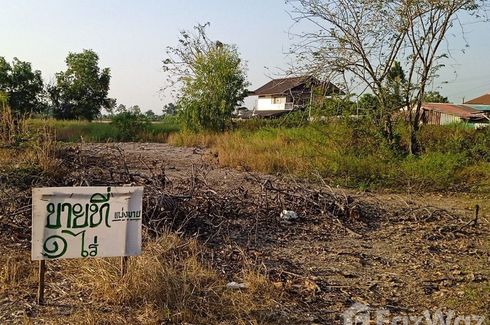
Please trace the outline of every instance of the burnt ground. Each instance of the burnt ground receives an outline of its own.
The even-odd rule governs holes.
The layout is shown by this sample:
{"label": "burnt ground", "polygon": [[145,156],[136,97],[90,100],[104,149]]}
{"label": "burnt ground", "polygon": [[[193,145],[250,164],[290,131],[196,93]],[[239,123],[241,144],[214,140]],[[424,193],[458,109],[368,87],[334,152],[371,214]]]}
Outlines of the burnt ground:
{"label": "burnt ground", "polygon": [[[231,281],[237,281],[243,265],[253,263],[285,293],[279,297],[278,322],[295,324],[329,324],[342,322],[341,314],[355,303],[386,309],[392,314],[420,314],[425,310],[455,310],[458,315],[490,315],[490,225],[488,215],[488,197],[466,197],[462,195],[438,194],[376,194],[333,188],[324,183],[311,183],[280,176],[264,175],[218,167],[215,157],[208,151],[196,148],[178,148],[163,144],[89,144],[64,150],[60,178],[32,177],[28,179],[4,178],[4,184],[9,184],[0,199],[3,209],[16,216],[15,221],[0,219],[1,246],[7,249],[29,249],[30,231],[29,188],[35,186],[145,184],[145,226],[149,233],[157,233],[168,227],[187,236],[197,236],[209,249],[209,260]],[[9,296],[0,300],[13,316],[18,308],[32,308],[34,292],[20,297]],[[296,220],[286,220],[280,216],[282,210],[292,210],[299,216]],[[474,203],[482,205],[479,217],[475,220]],[[11,196],[19,198],[12,203]]]}

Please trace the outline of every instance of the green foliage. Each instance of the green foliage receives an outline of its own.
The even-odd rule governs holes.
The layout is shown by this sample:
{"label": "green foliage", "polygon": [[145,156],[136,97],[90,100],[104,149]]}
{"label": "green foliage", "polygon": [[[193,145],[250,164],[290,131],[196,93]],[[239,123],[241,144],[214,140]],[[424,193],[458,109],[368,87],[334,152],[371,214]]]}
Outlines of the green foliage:
{"label": "green foliage", "polygon": [[7,102],[15,115],[21,115],[33,113],[38,113],[44,110],[46,107],[43,101],[44,91],[43,81],[39,70],[32,70],[31,63],[23,61],[15,58],[11,64],[6,61],[4,57],[0,57],[0,89],[4,94],[1,99]]}
{"label": "green foliage", "polygon": [[66,59],[67,71],[56,73],[56,85],[48,88],[54,107],[54,117],[62,119],[86,119],[90,121],[99,116],[102,107],[109,109],[114,106],[114,101],[107,97],[108,96],[110,77],[110,68],[105,68],[101,71],[98,65],[99,61],[98,55],[93,50],[85,50],[80,53],[69,53]]}
{"label": "green foliage", "polygon": [[[95,121],[91,122],[80,120],[54,120],[30,119],[28,123],[29,128],[35,130],[41,129],[46,124],[55,131],[57,140],[64,142],[80,142],[78,141],[93,142],[122,141],[127,136],[125,131],[118,127],[113,123]],[[178,121],[174,118],[165,118],[158,122],[148,123],[142,128],[138,129],[135,137],[128,140],[133,141],[156,142],[165,142],[169,134],[175,132],[179,131]]]}
{"label": "green foliage", "polygon": [[145,112],[145,116],[148,120],[152,121],[157,119],[159,117],[151,110],[149,110]]}
{"label": "green foliage", "polygon": [[406,180],[409,184],[428,189],[453,189],[459,186],[467,186],[465,180],[461,178],[459,172],[462,167],[466,165],[465,160],[465,155],[462,153],[444,153],[436,151],[422,154],[418,157],[414,156],[408,156],[405,160],[401,162],[400,169],[400,178]]}
{"label": "green foliage", "polygon": [[164,104],[163,110],[163,114],[166,115],[176,115],[177,113],[177,106],[173,103],[169,103],[165,105]]}
{"label": "green foliage", "polygon": [[279,127],[294,128],[305,126],[309,124],[309,115],[308,111],[296,110],[298,111],[292,111],[288,113],[277,118],[268,119],[260,118],[254,118],[246,120],[238,120],[233,122],[233,129],[237,130],[241,130],[256,131],[262,128],[275,128]]}
{"label": "green foliage", "polygon": [[380,108],[379,102],[377,97],[369,93],[366,93],[359,97],[357,104],[361,115],[365,115],[369,117],[375,122],[374,118],[379,118],[379,112],[378,112]]}
{"label": "green foliage", "polygon": [[[195,26],[198,34],[194,36],[187,32],[182,32],[179,41],[181,46],[177,48],[169,48],[167,53],[171,58],[164,60],[164,69],[179,80],[182,84],[182,95],[178,102],[179,112],[180,117],[185,127],[193,131],[206,130],[223,131],[231,125],[232,114],[235,107],[243,101],[247,94],[245,87],[249,84],[246,80],[245,71],[236,47],[216,41],[210,41],[205,32],[206,25]],[[183,62],[186,67],[181,67]]]}
{"label": "green foliage", "polygon": [[332,96],[334,97],[323,99],[320,105],[315,105],[312,109],[312,116],[316,117],[323,116],[344,116],[355,115],[357,112],[357,105],[351,100],[349,96]]}
{"label": "green foliage", "polygon": [[449,103],[448,98],[442,95],[437,91],[429,91],[424,94],[423,100],[424,102],[433,103]]}
{"label": "green foliage", "polygon": [[420,138],[422,145],[422,152],[433,152],[438,151],[445,154],[464,154],[467,160],[474,161],[490,162],[490,127],[476,130],[471,128],[464,124],[453,124],[444,126],[426,125],[420,130]]}
{"label": "green foliage", "polygon": [[405,89],[407,86],[407,81],[405,77],[405,74],[401,65],[399,61],[395,61],[389,71],[387,76],[386,83],[387,94],[386,95],[386,103],[390,113],[400,108],[404,105],[404,100],[403,96],[405,93]]}
{"label": "green foliage", "polygon": [[112,123],[118,131],[119,136],[117,140],[128,141],[133,141],[138,140],[137,136],[143,131],[147,129],[150,122],[146,116],[142,113],[138,106],[134,106],[128,109],[123,109],[119,111],[116,115],[112,117]]}

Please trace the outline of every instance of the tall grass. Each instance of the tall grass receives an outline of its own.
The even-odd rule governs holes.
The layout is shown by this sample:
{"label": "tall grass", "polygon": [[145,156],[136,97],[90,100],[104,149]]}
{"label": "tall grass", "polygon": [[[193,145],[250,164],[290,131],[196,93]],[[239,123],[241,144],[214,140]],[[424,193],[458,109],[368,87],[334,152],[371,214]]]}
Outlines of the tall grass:
{"label": "tall grass", "polygon": [[8,105],[3,105],[0,109],[0,142],[6,145],[15,145],[15,143],[19,141],[21,137],[27,133],[26,121],[22,118],[16,118]]}
{"label": "tall grass", "polygon": [[28,169],[35,169],[47,174],[59,172],[60,161],[56,157],[58,148],[54,131],[49,126],[40,124],[37,130],[34,131],[29,128],[27,122],[24,118],[14,116],[8,106],[4,106],[0,112],[0,172],[8,170],[12,171]]}
{"label": "tall grass", "polygon": [[[389,147],[369,121],[344,119],[310,124],[306,123],[303,116],[293,116],[293,119],[236,121],[233,130],[221,134],[205,132],[198,133],[180,132],[177,121],[173,119],[147,125],[137,132],[133,141],[166,142],[181,146],[196,146],[210,148],[217,154],[220,165],[275,174],[289,174],[309,178],[323,177],[333,184],[363,189],[391,188],[404,191],[419,190],[460,190],[490,193],[490,128],[475,130],[462,125],[436,126],[424,126],[420,133],[422,152],[420,156],[410,157],[406,154],[409,142],[406,125],[398,125],[398,150]],[[123,141],[127,136],[113,124],[80,121],[30,120],[29,128],[38,129],[46,125],[55,130],[58,140],[72,142],[85,141],[90,142]]]}
{"label": "tall grass", "polygon": [[139,129],[129,140],[127,136],[127,132],[109,121],[99,122],[91,122],[80,120],[60,120],[50,119],[46,120],[36,119],[28,120],[29,127],[33,129],[38,129],[44,125],[47,125],[56,131],[57,141],[70,142],[77,142],[81,141],[92,142],[126,141],[165,142],[169,134],[173,132],[177,132],[179,129],[178,123],[172,119],[166,119],[162,121],[146,124]]}
{"label": "tall grass", "polygon": [[264,127],[256,129],[243,128],[235,131],[222,134],[204,134],[182,133],[170,135],[169,142],[176,145],[208,147],[215,151],[220,165],[275,174],[290,174],[302,177],[313,178],[322,177],[334,184],[364,189],[389,188],[403,190],[469,190],[490,193],[490,129],[474,130],[460,125],[442,126],[425,126],[421,132],[421,142],[423,150],[419,157],[411,157],[403,153],[408,144],[408,135],[401,132],[399,153],[391,150],[384,142],[376,130],[363,121],[337,121],[323,124],[315,124],[293,128],[277,127]]}

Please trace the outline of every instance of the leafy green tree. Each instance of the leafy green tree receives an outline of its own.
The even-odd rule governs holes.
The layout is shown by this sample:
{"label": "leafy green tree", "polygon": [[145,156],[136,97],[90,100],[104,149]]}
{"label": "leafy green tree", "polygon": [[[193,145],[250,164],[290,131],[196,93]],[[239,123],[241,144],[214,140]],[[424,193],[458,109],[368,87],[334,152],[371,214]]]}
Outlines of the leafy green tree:
{"label": "leafy green tree", "polygon": [[108,116],[113,116],[117,107],[117,100],[112,98],[110,98],[107,106],[105,107],[104,107],[108,114]]}
{"label": "leafy green tree", "polygon": [[166,115],[175,115],[177,112],[177,106],[173,103],[169,103],[165,105],[164,104],[163,110],[163,114]]}
{"label": "leafy green tree", "polygon": [[181,32],[180,45],[174,48],[170,47],[166,50],[169,57],[164,61],[164,71],[168,72],[173,79],[174,84],[181,83],[181,90],[182,94],[178,101],[179,113],[185,127],[193,131],[203,130],[224,131],[231,123],[232,114],[236,106],[240,104],[247,95],[248,82],[246,81],[245,70],[236,47],[232,45],[224,44],[218,41],[211,41],[206,34],[205,29],[209,24],[195,26],[196,35],[188,32]]}
{"label": "leafy green tree", "polygon": [[145,113],[146,118],[149,120],[156,120],[157,116],[152,110],[147,110]]}
{"label": "leafy green tree", "polygon": [[142,114],[140,109],[137,105],[127,108],[122,104],[118,106],[117,113],[111,119],[113,125],[117,128],[118,132],[118,140],[127,141],[133,141],[138,140],[138,135],[147,129],[149,125],[149,121],[146,115]]}
{"label": "leafy green tree", "polygon": [[19,60],[18,58],[14,58],[12,63],[7,62],[4,57],[0,57],[0,90],[6,94],[8,99],[8,103],[15,115],[22,115],[30,113],[38,113],[42,111],[46,108],[45,104],[43,100],[44,94],[44,90],[43,81],[39,70],[32,70],[31,63]]}
{"label": "leafy green tree", "polygon": [[407,83],[404,71],[399,61],[394,61],[392,67],[388,70],[388,74],[386,80],[386,88],[387,93],[386,97],[388,102],[388,106],[392,108],[393,111],[400,109],[405,103],[403,95],[407,85]]}
{"label": "leafy green tree", "polygon": [[116,113],[119,113],[127,111],[127,109],[125,105],[123,104],[119,104],[115,110]]}
{"label": "leafy green tree", "polygon": [[[391,113],[397,111],[405,105],[404,92],[407,87],[407,83],[404,71],[399,61],[394,61],[393,65],[388,71],[384,87],[382,91],[384,92],[383,96],[385,99],[385,111],[388,107]],[[365,93],[359,98],[358,102],[359,108],[372,117],[378,125],[386,112],[381,112],[381,106],[379,101],[379,97],[369,93]],[[385,132],[391,132],[391,126],[387,129],[385,129]],[[387,121],[391,124],[391,119]]]}
{"label": "leafy green tree", "polygon": [[111,76],[109,68],[99,69],[99,56],[92,50],[85,50],[80,53],[69,53],[66,59],[67,71],[56,73],[56,86],[50,87],[49,91],[54,107],[54,115],[56,118],[71,119],[83,119],[92,120],[99,116],[102,108],[111,109],[114,105],[113,99],[108,98],[109,85]]}
{"label": "leafy green tree", "polygon": [[424,102],[437,103],[449,103],[448,98],[442,95],[437,91],[428,91],[430,92],[426,92],[424,96]]}
{"label": "leafy green tree", "polygon": [[358,102],[359,109],[369,114],[376,111],[378,109],[379,105],[377,98],[373,94],[367,93],[366,93],[359,97]]}

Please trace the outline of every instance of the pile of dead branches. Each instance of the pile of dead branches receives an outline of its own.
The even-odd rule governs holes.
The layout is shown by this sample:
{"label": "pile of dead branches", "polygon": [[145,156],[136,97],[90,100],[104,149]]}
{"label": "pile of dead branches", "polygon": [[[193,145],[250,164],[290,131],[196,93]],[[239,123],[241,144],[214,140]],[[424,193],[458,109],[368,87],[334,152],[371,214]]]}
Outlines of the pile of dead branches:
{"label": "pile of dead branches", "polygon": [[[456,228],[462,226],[453,216],[441,210],[428,209],[416,211],[410,208],[394,212],[386,210],[381,202],[372,202],[334,191],[326,185],[313,188],[308,184],[293,182],[287,184],[249,173],[248,180],[252,186],[245,187],[238,184],[235,189],[225,191],[211,187],[207,181],[205,167],[195,167],[187,179],[177,183],[165,176],[165,164],[154,162],[138,161],[139,167],[144,166],[145,172],[135,168],[120,147],[115,145],[111,147],[91,148],[89,152],[81,146],[66,148],[59,153],[63,161],[59,177],[51,178],[37,175],[11,176],[20,178],[15,182],[4,183],[0,191],[0,223],[2,233],[8,233],[18,239],[29,240],[31,215],[30,188],[44,186],[97,186],[144,185],[144,224],[149,232],[157,235],[167,228],[184,234],[198,236],[210,244],[218,245],[230,240],[250,248],[261,247],[275,241],[285,241],[310,231],[308,235],[322,237],[334,232],[342,232],[355,236],[361,236],[387,222],[429,222],[436,217],[455,221]],[[292,211],[298,216],[293,220],[284,219],[280,213],[285,210]],[[321,225],[317,234],[312,234],[308,226],[312,224]],[[15,183],[22,184],[16,188]]]}

